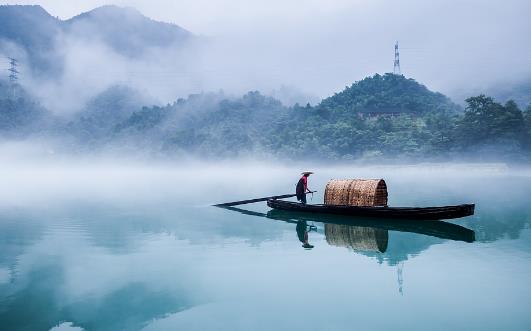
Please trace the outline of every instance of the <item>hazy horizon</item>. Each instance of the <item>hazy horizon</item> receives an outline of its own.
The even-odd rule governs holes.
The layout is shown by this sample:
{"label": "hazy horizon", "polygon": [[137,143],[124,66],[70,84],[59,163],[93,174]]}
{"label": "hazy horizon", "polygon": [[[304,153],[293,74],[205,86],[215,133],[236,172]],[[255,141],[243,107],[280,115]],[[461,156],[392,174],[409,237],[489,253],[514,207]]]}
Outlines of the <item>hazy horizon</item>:
{"label": "hazy horizon", "polygon": [[[343,89],[347,85],[376,73],[392,72],[394,44],[399,41],[402,73],[424,84],[432,90],[446,94],[461,104],[463,97],[481,93],[494,86],[505,86],[527,80],[531,73],[531,46],[527,41],[527,33],[531,28],[527,15],[531,8],[531,2],[516,0],[503,2],[459,1],[453,6],[444,1],[426,2],[415,0],[395,4],[389,1],[313,1],[301,5],[295,1],[274,1],[263,5],[257,2],[223,0],[214,6],[204,1],[183,1],[176,3],[169,1],[74,1],[66,3],[59,1],[7,1],[0,4],[39,4],[53,16],[67,19],[102,5],[132,6],[151,19],[176,24],[206,40],[206,44],[183,53],[170,49],[153,61],[153,56],[131,61],[98,44],[82,45],[67,39],[62,48],[66,57],[67,71],[58,82],[38,82],[43,99],[50,95],[64,98],[71,94],[69,87],[80,87],[79,78],[87,76],[82,87],[92,91],[113,83],[128,82],[135,87],[144,88],[162,102],[169,102],[190,93],[223,90],[230,94],[240,95],[251,89],[278,96],[283,88],[300,99],[315,102]],[[104,79],[91,78],[91,74]]]}

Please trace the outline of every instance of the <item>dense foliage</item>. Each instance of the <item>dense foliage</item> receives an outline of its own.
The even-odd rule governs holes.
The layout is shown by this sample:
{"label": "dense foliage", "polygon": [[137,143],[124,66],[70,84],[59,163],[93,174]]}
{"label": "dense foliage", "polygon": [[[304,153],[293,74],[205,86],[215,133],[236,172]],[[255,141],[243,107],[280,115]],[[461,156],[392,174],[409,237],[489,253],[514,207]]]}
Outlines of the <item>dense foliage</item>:
{"label": "dense foliage", "polygon": [[[60,134],[80,148],[95,149],[109,147],[154,153],[169,156],[191,155],[218,158],[242,156],[277,157],[289,159],[341,160],[408,159],[444,160],[452,157],[488,160],[510,159],[531,162],[531,105],[524,112],[512,101],[502,104],[484,95],[468,98],[464,110],[439,93],[435,93],[411,79],[391,74],[373,76],[358,82],[316,105],[286,107],[274,98],[263,95],[256,91],[248,93],[240,98],[229,98],[221,93],[210,93],[193,95],[164,106],[141,107],[142,99],[134,90],[124,87],[114,87],[100,94],[87,104],[84,110],[69,120],[59,119],[41,125],[40,130],[32,126],[34,132]],[[27,128],[37,118],[42,118],[44,110],[36,103],[22,98],[12,100],[5,96],[0,102],[0,117],[3,123],[0,130],[4,131],[30,132]]]}
{"label": "dense foliage", "polygon": [[258,92],[251,92],[238,99],[229,99],[219,94],[193,95],[165,107],[143,108],[113,130],[113,135],[122,142],[136,140],[136,144],[150,147],[168,154],[181,153],[222,157],[253,155],[271,155],[292,159],[383,159],[445,159],[450,156],[489,159],[496,159],[508,157],[526,161],[530,143],[530,113],[521,111],[513,101],[502,105],[483,95],[467,99],[465,111],[441,94],[432,92],[412,79],[390,74],[369,77],[360,81],[313,107],[309,105],[286,107],[279,102]]}
{"label": "dense foliage", "polygon": [[45,108],[42,107],[29,96],[17,85],[11,86],[4,81],[0,81],[0,137],[7,138],[13,138],[22,137],[39,131],[44,127],[49,126],[50,115]]}
{"label": "dense foliage", "polygon": [[424,86],[411,79],[407,79],[401,75],[396,75],[389,73],[384,75],[377,74],[372,77],[368,77],[347,87],[343,91],[323,100],[320,105],[321,108],[332,111],[354,111],[372,114],[389,114],[408,113],[421,114],[432,111],[455,111],[460,109],[445,96],[439,93],[431,92]]}

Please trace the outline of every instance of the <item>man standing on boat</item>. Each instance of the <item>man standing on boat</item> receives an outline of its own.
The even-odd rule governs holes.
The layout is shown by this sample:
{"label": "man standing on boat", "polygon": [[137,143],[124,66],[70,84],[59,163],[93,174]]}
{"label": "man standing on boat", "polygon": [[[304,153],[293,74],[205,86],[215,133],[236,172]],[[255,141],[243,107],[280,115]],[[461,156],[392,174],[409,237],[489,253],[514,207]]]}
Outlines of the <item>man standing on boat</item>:
{"label": "man standing on boat", "polygon": [[308,177],[314,173],[310,171],[306,171],[302,173],[302,177],[299,180],[296,187],[296,192],[297,200],[302,202],[302,204],[306,204],[306,193],[312,193],[312,191],[308,189]]}

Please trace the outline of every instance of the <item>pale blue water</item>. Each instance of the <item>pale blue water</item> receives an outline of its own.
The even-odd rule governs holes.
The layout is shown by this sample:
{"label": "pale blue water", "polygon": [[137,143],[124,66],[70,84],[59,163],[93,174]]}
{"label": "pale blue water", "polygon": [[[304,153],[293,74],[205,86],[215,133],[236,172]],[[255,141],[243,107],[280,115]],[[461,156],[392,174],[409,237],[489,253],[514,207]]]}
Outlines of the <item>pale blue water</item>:
{"label": "pale blue water", "polygon": [[[226,167],[214,173],[211,168],[133,167],[90,167],[78,165],[63,166],[5,168],[1,178],[6,186],[0,190],[0,330],[408,330],[531,330],[531,276],[531,177],[528,171],[515,171],[501,167],[443,167],[423,166],[411,168],[319,168],[310,181],[311,188],[321,191],[312,202],[319,202],[325,182],[332,177],[383,177],[388,181],[391,205],[439,205],[468,202],[476,202],[476,216],[451,221],[474,231],[475,241],[451,240],[416,233],[366,228],[334,228],[312,220],[306,223],[316,227],[308,233],[313,250],[302,249],[294,224],[273,213],[266,217],[210,207],[210,203],[291,191],[298,177],[298,169],[280,168]],[[263,203],[243,208],[267,215],[268,209]],[[378,251],[376,233],[387,236],[384,252]]]}

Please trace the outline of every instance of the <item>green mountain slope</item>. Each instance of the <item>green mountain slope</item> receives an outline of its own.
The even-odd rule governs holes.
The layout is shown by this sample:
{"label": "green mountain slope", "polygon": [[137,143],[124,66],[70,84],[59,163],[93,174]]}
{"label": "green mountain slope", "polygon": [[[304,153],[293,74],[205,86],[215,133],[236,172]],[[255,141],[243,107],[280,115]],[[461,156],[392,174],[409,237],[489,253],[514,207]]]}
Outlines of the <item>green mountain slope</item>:
{"label": "green mountain slope", "polygon": [[388,73],[383,75],[377,74],[359,81],[330,97],[325,99],[320,103],[319,107],[326,109],[330,109],[343,111],[374,114],[397,114],[401,113],[422,114],[434,111],[458,111],[461,109],[448,98],[442,94],[428,90],[425,86],[420,84],[413,79],[398,75]]}

